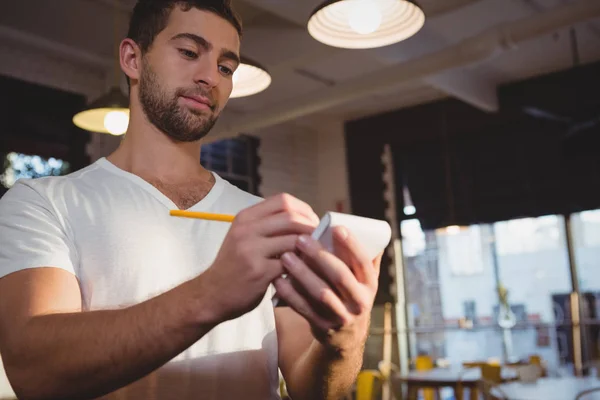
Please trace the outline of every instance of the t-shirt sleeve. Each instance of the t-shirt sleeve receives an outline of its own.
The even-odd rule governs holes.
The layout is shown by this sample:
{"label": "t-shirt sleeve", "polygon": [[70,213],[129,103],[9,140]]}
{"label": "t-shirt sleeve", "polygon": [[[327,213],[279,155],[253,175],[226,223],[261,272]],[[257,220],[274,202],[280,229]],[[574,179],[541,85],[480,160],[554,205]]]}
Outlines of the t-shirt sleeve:
{"label": "t-shirt sleeve", "polygon": [[17,182],[0,200],[0,277],[21,270],[40,267],[57,267],[75,274],[76,256],[75,248],[57,217],[47,198],[41,194],[28,184]]}

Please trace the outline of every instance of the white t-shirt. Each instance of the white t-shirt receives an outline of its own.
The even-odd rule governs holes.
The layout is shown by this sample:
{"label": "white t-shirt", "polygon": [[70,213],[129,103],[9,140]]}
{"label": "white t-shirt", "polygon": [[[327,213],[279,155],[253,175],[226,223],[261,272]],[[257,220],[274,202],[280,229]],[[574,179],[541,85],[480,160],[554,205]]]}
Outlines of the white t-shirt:
{"label": "white t-shirt", "polygon": [[[19,270],[47,266],[57,267],[73,273],[79,280],[84,310],[115,309],[142,302],[199,275],[211,265],[229,228],[229,223],[171,217],[168,210],[177,208],[173,202],[154,187],[136,175],[124,171],[103,158],[86,168],[64,177],[51,177],[19,181],[0,200],[0,277]],[[256,309],[240,318],[220,324],[192,346],[163,367],[146,377],[110,395],[106,399],[132,400],[195,399],[279,399],[278,388],[279,383],[274,312],[270,290]],[[242,191],[215,174],[216,183],[207,196],[189,210],[233,214],[258,202],[259,198]]]}

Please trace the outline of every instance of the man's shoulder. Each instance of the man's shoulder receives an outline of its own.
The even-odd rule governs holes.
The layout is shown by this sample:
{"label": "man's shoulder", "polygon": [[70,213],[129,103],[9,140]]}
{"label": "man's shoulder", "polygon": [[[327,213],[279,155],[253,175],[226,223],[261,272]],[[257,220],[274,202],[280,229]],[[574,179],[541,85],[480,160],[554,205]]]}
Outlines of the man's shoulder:
{"label": "man's shoulder", "polygon": [[225,199],[239,206],[240,210],[241,209],[252,206],[262,201],[263,198],[248,192],[236,186],[223,178],[219,178],[223,180],[224,185],[224,189],[223,193]]}
{"label": "man's shoulder", "polygon": [[11,188],[7,190],[2,199],[17,199],[23,201],[38,199],[43,199],[51,202],[54,197],[61,197],[65,196],[67,191],[75,187],[82,181],[79,179],[97,167],[93,164],[82,169],[63,176],[47,176],[31,179],[18,179]]}

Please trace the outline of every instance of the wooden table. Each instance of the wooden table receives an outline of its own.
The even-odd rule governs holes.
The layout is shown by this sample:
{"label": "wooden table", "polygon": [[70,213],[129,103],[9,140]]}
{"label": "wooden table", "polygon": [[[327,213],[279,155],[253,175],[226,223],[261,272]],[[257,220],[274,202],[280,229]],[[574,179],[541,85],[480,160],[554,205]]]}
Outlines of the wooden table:
{"label": "wooden table", "polygon": [[[534,383],[515,382],[502,384],[492,390],[492,394],[500,398],[506,398],[512,400],[574,400],[578,393],[593,388],[600,388],[600,380],[596,378],[590,378],[562,377],[560,378],[540,378]],[[600,391],[586,396],[584,400],[596,400],[600,399]]]}
{"label": "wooden table", "polygon": [[[419,389],[433,389],[438,390],[445,387],[451,387],[454,391],[454,396],[456,400],[463,400],[463,388],[469,388],[471,393],[475,393],[478,383],[481,378],[481,372],[479,368],[437,368],[427,371],[415,371],[411,372],[406,375],[397,374],[392,377],[392,382],[396,393],[401,393],[402,383],[407,385],[409,400],[417,399]],[[509,381],[517,378],[517,374],[516,369],[509,367],[502,368],[502,377],[504,381]]]}

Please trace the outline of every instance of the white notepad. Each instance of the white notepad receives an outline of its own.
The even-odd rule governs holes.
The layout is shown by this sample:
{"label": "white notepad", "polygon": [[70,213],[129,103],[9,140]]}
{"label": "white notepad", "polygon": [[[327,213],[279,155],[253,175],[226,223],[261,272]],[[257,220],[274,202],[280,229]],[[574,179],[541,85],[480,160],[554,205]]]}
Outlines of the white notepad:
{"label": "white notepad", "polygon": [[323,217],[312,235],[314,239],[319,241],[328,251],[333,252],[332,228],[339,226],[344,226],[356,239],[364,248],[369,258],[373,259],[383,252],[390,242],[391,238],[391,228],[388,222],[381,220],[334,212],[328,212]]}

